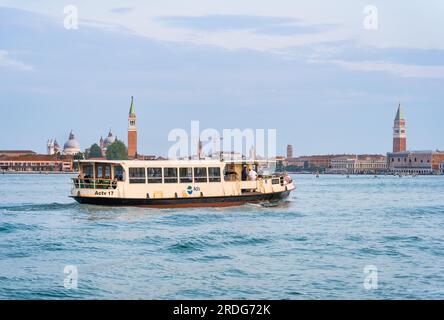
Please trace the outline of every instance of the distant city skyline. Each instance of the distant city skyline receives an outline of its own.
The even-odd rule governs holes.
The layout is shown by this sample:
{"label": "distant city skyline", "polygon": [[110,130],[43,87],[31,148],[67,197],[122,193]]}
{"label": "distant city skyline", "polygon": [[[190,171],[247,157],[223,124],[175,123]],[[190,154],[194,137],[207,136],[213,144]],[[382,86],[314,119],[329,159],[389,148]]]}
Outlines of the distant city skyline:
{"label": "distant city skyline", "polygon": [[0,49],[0,149],[31,149],[39,153],[46,153],[47,140],[56,138],[60,145],[65,144],[72,129],[83,150],[89,147],[110,130],[126,143],[129,100],[134,95],[138,122],[138,151],[143,154],[167,155],[169,146],[168,132],[176,127],[189,131],[190,121],[199,120],[202,128],[277,129],[277,155],[285,155],[287,145],[292,144],[294,156],[316,154],[384,154],[392,149],[392,130],[394,117],[399,101],[404,107],[409,137],[407,149],[422,150],[444,149],[442,122],[444,116],[444,42],[444,23],[440,17],[444,4],[432,0],[427,6],[419,2],[374,3],[379,12],[380,28],[369,32],[362,27],[364,2],[329,4],[321,3],[329,10],[318,10],[315,3],[280,1],[280,5],[260,2],[254,6],[221,1],[213,5],[200,1],[175,6],[129,1],[125,9],[112,1],[98,1],[93,4],[85,1],[71,1],[79,10],[79,30],[66,30],[63,25],[63,5],[48,1],[36,3],[5,0],[0,6],[0,26],[3,31]]}

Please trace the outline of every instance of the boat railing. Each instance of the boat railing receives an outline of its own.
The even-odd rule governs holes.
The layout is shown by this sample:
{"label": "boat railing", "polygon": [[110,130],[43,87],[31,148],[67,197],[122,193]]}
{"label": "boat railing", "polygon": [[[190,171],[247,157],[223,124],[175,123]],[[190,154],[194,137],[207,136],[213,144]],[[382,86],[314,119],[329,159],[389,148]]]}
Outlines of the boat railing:
{"label": "boat railing", "polygon": [[75,188],[80,189],[116,189],[117,187],[117,182],[116,180],[106,179],[102,179],[82,178],[72,178]]}
{"label": "boat railing", "polygon": [[[274,174],[263,176],[264,181],[265,180],[269,180],[274,185],[279,185],[283,186],[287,183],[292,182],[291,179],[286,173],[272,173]],[[288,180],[289,178],[290,180]]]}

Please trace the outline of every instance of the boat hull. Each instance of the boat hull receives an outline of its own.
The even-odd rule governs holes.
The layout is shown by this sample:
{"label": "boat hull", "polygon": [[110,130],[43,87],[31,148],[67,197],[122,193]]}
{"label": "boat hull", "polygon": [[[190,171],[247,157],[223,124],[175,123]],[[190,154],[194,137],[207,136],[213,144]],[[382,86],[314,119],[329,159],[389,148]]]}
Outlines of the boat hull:
{"label": "boat hull", "polygon": [[249,203],[272,202],[277,202],[283,200],[289,196],[291,190],[281,192],[262,194],[253,194],[234,196],[204,197],[174,198],[169,198],[157,199],[153,198],[149,199],[137,199],[117,198],[95,197],[86,197],[72,196],[79,204],[86,204],[106,206],[144,207],[163,208],[197,207],[222,207],[237,206]]}

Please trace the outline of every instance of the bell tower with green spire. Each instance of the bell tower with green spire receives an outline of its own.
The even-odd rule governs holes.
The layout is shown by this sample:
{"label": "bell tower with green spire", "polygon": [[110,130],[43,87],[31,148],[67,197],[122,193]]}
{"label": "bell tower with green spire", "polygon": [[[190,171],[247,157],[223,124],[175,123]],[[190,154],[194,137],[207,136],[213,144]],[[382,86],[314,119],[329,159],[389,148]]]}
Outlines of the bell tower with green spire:
{"label": "bell tower with green spire", "polygon": [[399,103],[397,112],[396,117],[394,121],[393,134],[393,152],[395,153],[399,152],[403,152],[407,150],[407,139],[406,124],[403,107],[402,107],[400,103]]}
{"label": "bell tower with green spire", "polygon": [[131,159],[135,159],[137,156],[137,131],[136,122],[137,118],[135,112],[134,104],[134,100],[132,96],[131,99],[131,103],[129,111],[128,124],[128,158]]}

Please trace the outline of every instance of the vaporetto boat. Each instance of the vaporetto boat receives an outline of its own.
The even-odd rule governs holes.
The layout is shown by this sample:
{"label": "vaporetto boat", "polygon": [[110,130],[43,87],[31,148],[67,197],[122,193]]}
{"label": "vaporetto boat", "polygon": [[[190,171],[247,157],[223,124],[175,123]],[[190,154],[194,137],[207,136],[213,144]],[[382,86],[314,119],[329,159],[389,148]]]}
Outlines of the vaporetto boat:
{"label": "vaporetto boat", "polygon": [[[266,165],[267,161],[249,161],[241,160],[237,161],[209,160],[163,160],[159,161],[127,160],[118,161],[100,160],[79,160],[79,176],[73,179],[72,197],[81,204],[87,204],[111,206],[134,206],[163,208],[186,207],[204,207],[235,206],[247,203],[278,202],[288,197],[295,187],[291,177],[286,174],[261,174],[260,167]],[[254,170],[259,171],[257,178],[249,179],[245,177],[245,170]]]}

